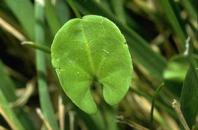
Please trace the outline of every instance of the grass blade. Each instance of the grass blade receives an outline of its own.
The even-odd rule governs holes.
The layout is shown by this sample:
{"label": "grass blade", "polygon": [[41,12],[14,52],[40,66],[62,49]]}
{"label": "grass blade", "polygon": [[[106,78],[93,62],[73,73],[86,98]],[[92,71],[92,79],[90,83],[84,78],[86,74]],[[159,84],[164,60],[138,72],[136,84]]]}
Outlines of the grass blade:
{"label": "grass blade", "polygon": [[126,19],[124,9],[124,5],[123,7],[124,3],[124,0],[111,0],[111,5],[112,3],[113,10],[115,14],[122,23],[126,23]]}
{"label": "grass blade", "polygon": [[5,0],[5,2],[16,17],[20,23],[24,30],[27,34],[30,39],[33,39],[34,37],[34,27],[35,21],[34,17],[32,17],[34,14],[33,6],[31,2],[28,0]]}
{"label": "grass blade", "polygon": [[15,114],[11,108],[10,109],[9,103],[6,98],[2,92],[1,90],[0,93],[0,114],[2,114],[4,118],[5,118],[7,122],[13,130],[25,130],[20,122],[17,118]]}
{"label": "grass blade", "polygon": [[73,0],[67,0],[67,2],[72,9],[75,14],[75,15],[77,18],[81,18],[81,14],[79,12],[76,8],[74,4],[73,5]]}
{"label": "grass blade", "polygon": [[0,78],[0,89],[8,101],[15,101],[16,97],[17,98],[15,94],[15,87],[13,83],[10,79],[5,72],[4,68],[5,69],[1,61],[0,62],[0,75],[1,73]]}
{"label": "grass blade", "polygon": [[60,27],[60,22],[59,22],[56,14],[54,13],[56,13],[55,10],[54,5],[52,5],[51,0],[45,0],[45,12],[47,20],[48,23],[51,31],[53,35],[54,36],[57,31]]}
{"label": "grass blade", "polygon": [[196,20],[197,18],[197,14],[196,9],[195,11],[190,1],[186,0],[182,0],[182,3],[184,7],[185,7],[188,12],[188,13],[192,19]]}
{"label": "grass blade", "polygon": [[[1,73],[0,78],[0,90],[3,94],[8,102],[13,102],[17,100],[17,97],[15,93],[15,86],[12,81],[7,75],[4,70],[5,69],[3,65],[0,60],[0,75]],[[34,126],[33,125],[30,121],[30,119],[27,114],[27,113],[24,112],[23,109],[19,108],[16,108],[15,111],[19,121],[23,124],[23,126],[25,129],[34,130]]]}
{"label": "grass blade", "polygon": [[[47,85],[45,77],[46,75],[46,70],[45,55],[40,50],[36,50],[36,64],[38,77],[38,81],[39,97],[41,108],[43,114],[45,118],[48,122],[50,126],[51,126],[53,130],[57,130],[59,129],[58,126],[55,116],[51,101],[50,102],[50,97],[47,89]],[[35,28],[35,42],[39,44],[44,43],[45,41],[44,35],[44,31],[42,26],[44,22],[44,0],[40,0],[40,1],[37,0],[35,4],[35,17],[37,22]]]}
{"label": "grass blade", "polygon": [[[65,2],[64,0],[59,0],[61,1],[57,1],[55,6],[56,12],[57,15],[61,25],[62,25],[67,21],[70,19],[70,11],[68,6]],[[65,13],[62,13],[63,12]]]}
{"label": "grass blade", "polygon": [[181,46],[180,50],[184,50],[185,41],[187,37],[186,36],[185,32],[183,31],[182,27],[179,22],[179,20],[176,15],[176,13],[175,13],[172,5],[171,4],[170,0],[161,0],[157,2],[161,3],[160,4],[163,10],[164,11],[168,21],[171,25],[171,26],[178,37],[179,37],[180,41],[180,46]]}
{"label": "grass blade", "polygon": [[185,79],[183,84],[183,88],[182,90],[180,102],[181,102],[181,109],[188,124],[191,129],[192,127],[195,123],[196,116],[198,115],[198,82],[198,68],[197,70],[198,65],[195,60],[191,59],[190,58],[190,63],[191,63]]}

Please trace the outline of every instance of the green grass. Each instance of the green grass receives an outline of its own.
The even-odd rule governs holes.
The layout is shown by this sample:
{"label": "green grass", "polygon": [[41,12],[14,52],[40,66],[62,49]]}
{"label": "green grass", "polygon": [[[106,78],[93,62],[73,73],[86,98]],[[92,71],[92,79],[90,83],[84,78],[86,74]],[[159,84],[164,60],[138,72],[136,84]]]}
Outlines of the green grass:
{"label": "green grass", "polygon": [[[105,129],[112,130],[127,130],[131,129],[140,130],[155,129],[170,130],[191,129],[198,130],[198,123],[195,119],[198,114],[198,102],[197,63],[198,55],[197,18],[196,1],[194,0],[128,0],[59,0],[55,1],[51,0],[3,0],[0,4],[0,41],[1,39],[0,51],[0,128],[19,130],[101,130]],[[96,115],[86,114],[73,104],[71,100],[65,95],[60,85],[59,81],[51,64],[50,49],[54,36],[60,27],[69,20],[76,17],[82,17],[88,14],[100,15],[106,17],[115,23],[120,29],[127,41],[133,61],[134,73],[131,86],[125,97],[119,104],[112,108],[106,105],[98,89],[94,90],[93,95],[96,100],[99,111]],[[30,82],[34,89],[28,97],[24,97]],[[22,100],[21,104],[13,106],[18,100],[26,98],[29,100]],[[63,109],[58,101],[60,95],[63,100]],[[178,105],[172,106],[173,99],[177,100]],[[186,39],[190,36],[190,41]],[[159,84],[164,84],[162,88]],[[62,122],[63,126],[58,125]],[[38,110],[41,110],[39,114]]]}

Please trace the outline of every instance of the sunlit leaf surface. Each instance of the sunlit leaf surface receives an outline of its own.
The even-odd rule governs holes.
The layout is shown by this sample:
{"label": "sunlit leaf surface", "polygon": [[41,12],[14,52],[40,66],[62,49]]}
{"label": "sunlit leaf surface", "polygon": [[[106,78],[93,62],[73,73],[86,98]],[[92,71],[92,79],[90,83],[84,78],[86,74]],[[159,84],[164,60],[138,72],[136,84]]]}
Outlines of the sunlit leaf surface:
{"label": "sunlit leaf surface", "polygon": [[103,88],[103,95],[106,102],[111,105],[117,104],[123,97],[126,93],[130,85],[132,76],[132,63],[130,54],[124,37],[119,30],[115,24],[106,18],[100,16],[92,15],[88,15],[81,19],[77,18],[73,19],[68,22],[60,29],[56,35],[51,48],[52,54],[52,63],[55,68],[61,84],[65,92],[70,99],[80,108],[84,111],[88,113],[92,113],[96,112],[97,108],[93,98],[91,95],[91,86],[97,81]]}

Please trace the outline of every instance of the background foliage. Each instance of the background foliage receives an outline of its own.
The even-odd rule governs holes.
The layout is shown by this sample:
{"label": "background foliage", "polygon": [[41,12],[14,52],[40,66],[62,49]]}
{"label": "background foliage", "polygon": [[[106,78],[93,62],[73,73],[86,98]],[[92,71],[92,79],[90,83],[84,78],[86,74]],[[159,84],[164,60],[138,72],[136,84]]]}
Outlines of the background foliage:
{"label": "background foliage", "polygon": [[[0,5],[0,37],[1,41],[0,50],[0,129],[29,130],[45,129],[52,130],[75,130],[79,129],[84,130],[91,130],[95,129],[100,130],[129,130],[134,129],[138,130],[157,129],[167,130],[192,129],[197,129],[198,97],[198,37],[197,12],[196,7],[198,4],[196,0],[34,0],[1,0]],[[48,50],[57,31],[64,23],[70,19],[87,14],[97,14],[108,18],[114,22],[120,29],[126,38],[134,64],[134,75],[130,89],[124,99],[114,108],[104,105],[98,89],[93,88],[93,94],[100,110],[96,115],[89,115],[81,111],[76,107],[72,103],[63,93],[59,83],[50,62],[50,57]],[[172,104],[174,98],[177,101]]]}

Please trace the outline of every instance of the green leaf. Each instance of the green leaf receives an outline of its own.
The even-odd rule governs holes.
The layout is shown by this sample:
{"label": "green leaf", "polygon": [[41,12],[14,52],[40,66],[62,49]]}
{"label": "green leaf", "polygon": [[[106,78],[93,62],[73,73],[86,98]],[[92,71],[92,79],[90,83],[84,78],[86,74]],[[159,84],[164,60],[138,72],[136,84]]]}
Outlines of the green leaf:
{"label": "green leaf", "polygon": [[183,86],[181,97],[180,102],[181,100],[181,109],[187,122],[190,128],[191,127],[195,124],[196,115],[197,117],[198,115],[198,68],[198,62],[194,62],[197,60],[191,59],[191,63],[185,79]]}
{"label": "green leaf", "polygon": [[161,80],[163,79],[162,73],[164,69],[166,66],[166,60],[160,55],[154,52],[150,47],[148,42],[146,41],[138,34],[131,28],[130,28],[126,25],[121,23],[114,14],[113,14],[107,10],[97,2],[93,0],[88,1],[82,0],[76,0],[74,1],[73,1],[80,11],[84,14],[95,14],[104,16],[116,23],[121,30],[125,36],[126,37],[128,46],[129,46],[134,63],[135,63],[142,66],[145,71],[151,76]]}
{"label": "green leaf", "polygon": [[99,83],[103,86],[103,95],[105,100],[108,104],[113,105],[117,104],[123,97],[126,93],[130,85],[132,76],[132,63],[130,54],[124,37],[114,23],[107,19],[101,16],[89,15],[82,18],[83,19],[76,18],[66,23],[57,33],[53,42],[51,49],[52,63],[55,68],[61,84],[65,92],[76,105],[84,111],[88,113],[95,113],[97,109],[94,101],[91,95],[91,87],[96,80]]}

